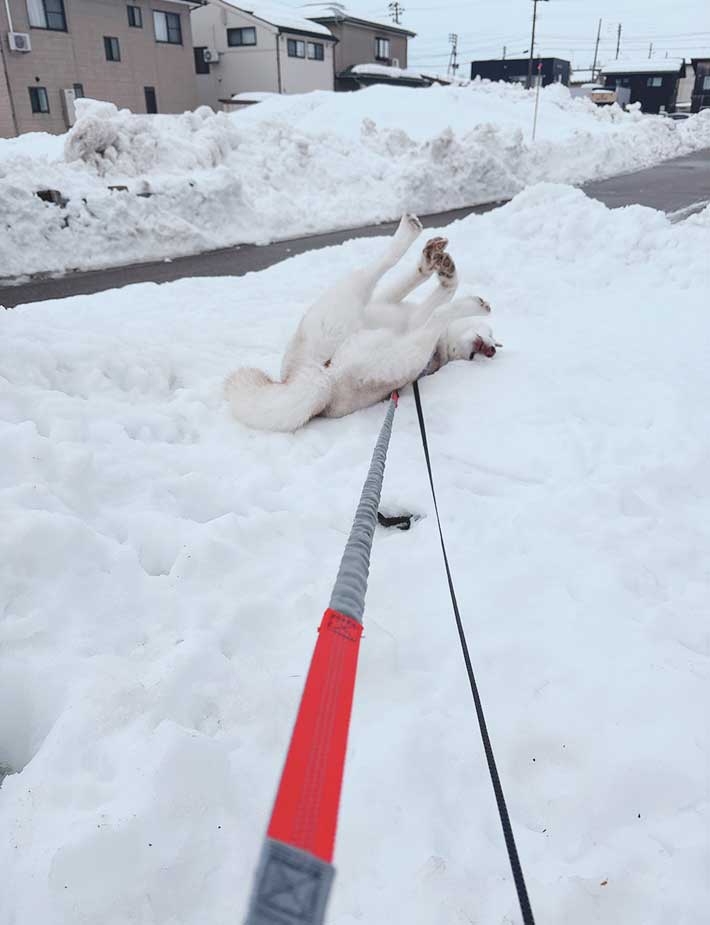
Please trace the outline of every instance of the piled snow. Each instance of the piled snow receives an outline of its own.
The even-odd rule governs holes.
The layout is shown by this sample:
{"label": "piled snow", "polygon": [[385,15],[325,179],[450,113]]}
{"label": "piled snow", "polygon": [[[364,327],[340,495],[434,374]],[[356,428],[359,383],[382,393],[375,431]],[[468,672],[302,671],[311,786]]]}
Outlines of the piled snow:
{"label": "piled snow", "polygon": [[[601,110],[587,100],[572,99],[567,89],[556,84],[541,93],[537,143],[529,144],[535,95],[517,86],[476,81],[471,86],[418,89],[378,86],[355,93],[318,92],[296,96],[277,96],[236,113],[214,113],[206,107],[178,116],[137,116],[106,103],[79,100],[77,125],[65,137],[65,157],[15,155],[13,145],[0,144],[0,210],[5,224],[0,239],[0,277],[47,271],[51,272],[174,256],[242,242],[260,242],[396,218],[404,210],[431,212],[508,197],[539,180],[577,183],[656,163],[710,144],[710,114],[703,112],[682,124],[613,107]],[[65,207],[41,201],[35,192],[44,188],[57,189],[68,201]]]}
{"label": "piled snow", "polygon": [[[222,393],[223,378],[239,363],[273,369],[305,306],[338,275],[381,252],[382,240],[365,239],[297,258],[243,279],[195,279],[28,306],[0,314],[0,615],[0,766],[13,770],[0,787],[0,919],[3,923],[204,925],[241,919],[314,640],[385,409],[381,405],[341,420],[317,420],[293,436],[248,432],[230,418]],[[708,878],[707,710],[710,507],[708,392],[710,210],[677,225],[640,206],[613,212],[570,188],[542,186],[526,191],[504,209],[447,228],[463,280],[494,303],[493,329],[506,346],[494,360],[452,364],[422,384],[444,527],[473,656],[535,912],[548,925],[704,925],[710,903]],[[408,533],[380,531],[376,537],[336,858],[339,870],[328,920],[334,924],[405,922],[415,925],[519,921],[450,608],[411,393],[406,389],[396,416],[382,505],[427,515]]]}

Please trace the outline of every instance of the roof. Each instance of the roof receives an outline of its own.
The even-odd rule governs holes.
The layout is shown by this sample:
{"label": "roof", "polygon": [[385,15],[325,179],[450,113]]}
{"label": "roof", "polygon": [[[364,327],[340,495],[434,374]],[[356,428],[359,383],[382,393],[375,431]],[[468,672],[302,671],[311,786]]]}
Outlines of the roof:
{"label": "roof", "polygon": [[422,76],[420,72],[396,67],[381,65],[373,63],[366,63],[352,66],[348,69],[351,73],[387,76],[394,78],[403,78],[418,79]]}
{"label": "roof", "polygon": [[300,16],[290,8],[284,7],[276,3],[253,3],[248,0],[222,0],[225,4],[243,12],[247,13],[276,27],[281,31],[291,31],[322,36],[335,40],[334,36],[327,27]]}
{"label": "roof", "polygon": [[668,74],[675,74],[680,72],[686,62],[684,58],[672,58],[654,59],[636,60],[616,60],[612,64],[601,67],[601,73],[605,75]]}
{"label": "roof", "polygon": [[377,27],[409,36],[415,37],[416,33],[395,22],[361,17],[350,13],[342,3],[329,3],[307,2],[302,5],[301,9],[308,19],[320,22],[347,22]]}
{"label": "roof", "polygon": [[280,95],[274,92],[262,91],[254,91],[250,92],[243,92],[232,95],[230,99],[236,102],[262,102],[275,96]]}
{"label": "roof", "polygon": [[[511,57],[491,59],[473,59],[471,65],[511,63],[524,63],[527,65],[529,61],[529,55],[522,57]],[[535,67],[536,63],[548,61],[560,61],[566,64],[570,64],[569,60],[553,56],[535,56],[533,59],[533,66]]]}
{"label": "roof", "polygon": [[365,80],[372,78],[379,83],[388,83],[421,86],[429,86],[432,81],[417,71],[367,63],[348,67],[336,75],[340,78],[361,78]]}

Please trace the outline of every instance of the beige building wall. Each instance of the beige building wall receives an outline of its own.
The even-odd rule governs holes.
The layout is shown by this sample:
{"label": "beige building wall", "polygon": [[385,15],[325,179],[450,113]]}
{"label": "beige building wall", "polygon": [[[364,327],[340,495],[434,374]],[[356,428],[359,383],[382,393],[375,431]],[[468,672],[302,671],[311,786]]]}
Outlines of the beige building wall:
{"label": "beige building wall", "polygon": [[[146,112],[145,86],[155,88],[158,112],[181,112],[197,106],[197,89],[188,5],[164,0],[135,0],[132,4],[142,10],[142,29],[128,26],[127,4],[117,0],[64,0],[68,32],[30,27],[26,0],[9,0],[14,30],[30,34],[32,49],[29,53],[11,53],[6,42],[7,20],[4,5],[0,5],[4,61],[16,114],[19,132],[40,131],[59,133],[67,131],[68,123],[63,106],[62,89],[81,83],[85,96],[109,101],[138,113]],[[153,10],[177,13],[181,18],[182,45],[156,43],[153,20]],[[32,113],[29,89],[33,85],[47,88],[50,113]],[[104,36],[118,38],[121,61],[106,61]]]}
{"label": "beige building wall", "polygon": [[[386,26],[368,25],[347,21],[332,20],[325,23],[339,41],[335,49],[335,68],[336,74],[353,65],[368,63],[392,64],[394,60],[398,60],[400,68],[407,68],[407,36],[390,30]],[[378,37],[390,40],[390,57],[388,61],[378,61],[375,56],[376,52],[376,41]]]}
{"label": "beige building wall", "polygon": [[[193,41],[195,46],[212,48],[219,52],[219,62],[210,66],[210,74],[197,75],[199,102],[220,109],[220,101],[242,92],[300,93],[320,89],[333,90],[333,42],[326,37],[309,36],[293,33],[279,33],[278,28],[241,11],[215,2],[192,12]],[[318,61],[288,57],[288,37],[304,41],[317,41],[324,45],[324,61]],[[227,29],[256,28],[256,46],[230,47],[227,43]]]}

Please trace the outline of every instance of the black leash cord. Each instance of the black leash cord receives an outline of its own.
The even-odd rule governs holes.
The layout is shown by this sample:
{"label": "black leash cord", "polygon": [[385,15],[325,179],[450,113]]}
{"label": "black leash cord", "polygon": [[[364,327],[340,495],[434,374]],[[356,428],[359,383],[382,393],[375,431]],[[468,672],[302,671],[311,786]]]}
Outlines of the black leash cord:
{"label": "black leash cord", "polygon": [[433,479],[425,425],[420,396],[418,382],[414,381],[413,386],[417,412],[443,555],[450,594],[458,632],[488,766],[500,818],[509,859],[524,925],[534,925],[534,920],[507,808],[499,776],[488,731],[482,704],[479,694],[457,601],[443,535]]}

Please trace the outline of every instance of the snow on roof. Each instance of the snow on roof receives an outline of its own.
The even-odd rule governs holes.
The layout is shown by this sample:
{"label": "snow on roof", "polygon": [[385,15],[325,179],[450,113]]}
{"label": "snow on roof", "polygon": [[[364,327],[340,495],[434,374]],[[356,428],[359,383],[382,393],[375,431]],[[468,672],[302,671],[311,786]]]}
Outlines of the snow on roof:
{"label": "snow on roof", "polygon": [[272,3],[251,3],[247,0],[240,2],[236,0],[223,0],[226,4],[256,17],[281,29],[312,33],[334,38],[330,30],[326,27],[298,15],[292,9]]}
{"label": "snow on roof", "polygon": [[304,14],[310,19],[347,19],[395,30],[414,36],[416,34],[401,24],[390,21],[377,19],[352,13],[342,3],[304,3],[301,8]]}
{"label": "snow on roof", "polygon": [[610,64],[602,67],[601,72],[604,74],[619,74],[674,73],[678,72],[684,62],[684,58],[673,58],[655,59],[654,58],[642,60],[617,60]]}
{"label": "snow on roof", "polygon": [[251,92],[242,92],[231,96],[231,101],[244,102],[261,102],[279,94],[266,91],[255,91]]}
{"label": "snow on roof", "polygon": [[349,70],[352,73],[366,75],[374,75],[387,76],[396,79],[406,78],[418,80],[422,78],[421,72],[412,70],[370,63],[366,63],[352,66]]}

